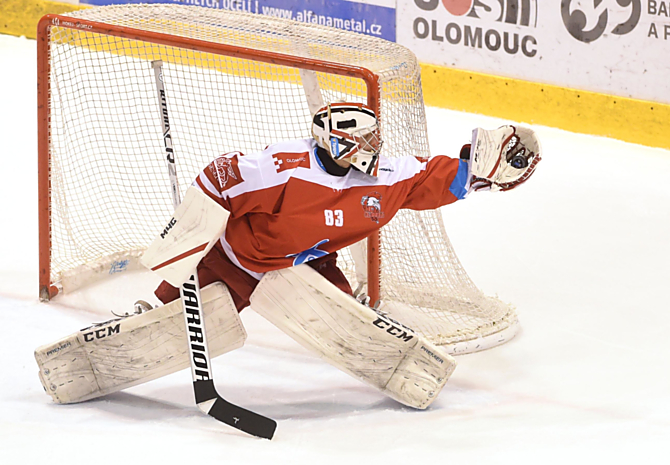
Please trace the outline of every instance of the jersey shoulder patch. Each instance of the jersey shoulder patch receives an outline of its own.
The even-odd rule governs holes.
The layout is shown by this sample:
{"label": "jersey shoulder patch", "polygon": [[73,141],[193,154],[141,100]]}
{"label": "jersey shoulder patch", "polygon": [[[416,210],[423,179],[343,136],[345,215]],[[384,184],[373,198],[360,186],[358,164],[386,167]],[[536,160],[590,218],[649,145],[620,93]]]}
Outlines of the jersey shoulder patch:
{"label": "jersey shoulder patch", "polygon": [[218,190],[222,192],[229,189],[234,186],[244,182],[239,165],[239,157],[244,155],[240,152],[231,152],[218,157],[208,166],[214,179],[218,185]]}

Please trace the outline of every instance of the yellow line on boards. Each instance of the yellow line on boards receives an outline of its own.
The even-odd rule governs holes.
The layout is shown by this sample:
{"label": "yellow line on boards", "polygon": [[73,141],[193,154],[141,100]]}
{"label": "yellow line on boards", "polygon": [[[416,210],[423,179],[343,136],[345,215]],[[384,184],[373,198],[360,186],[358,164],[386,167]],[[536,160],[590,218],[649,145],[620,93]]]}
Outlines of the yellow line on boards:
{"label": "yellow line on boards", "polygon": [[431,65],[422,64],[422,82],[424,93],[424,100],[427,105],[481,114],[522,122],[554,127],[573,132],[603,136],[648,146],[670,149],[670,135],[668,131],[670,120],[670,105],[603,94],[453,69]]}

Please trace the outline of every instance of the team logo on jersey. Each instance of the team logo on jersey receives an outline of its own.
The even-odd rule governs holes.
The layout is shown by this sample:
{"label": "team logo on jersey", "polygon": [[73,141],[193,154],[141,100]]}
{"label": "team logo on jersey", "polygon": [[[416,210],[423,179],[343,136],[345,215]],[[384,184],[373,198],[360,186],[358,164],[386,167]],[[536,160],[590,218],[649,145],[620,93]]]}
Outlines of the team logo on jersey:
{"label": "team logo on jersey", "polygon": [[241,175],[238,164],[238,155],[242,154],[239,152],[234,152],[217,157],[210,166],[210,168],[212,173],[218,182],[221,190],[226,190],[244,181]]}
{"label": "team logo on jersey", "polygon": [[277,173],[299,167],[310,168],[309,152],[297,153],[292,153],[277,153],[272,155],[275,167]]}
{"label": "team logo on jersey", "polygon": [[322,257],[329,254],[328,252],[318,249],[319,246],[328,242],[330,239],[324,239],[305,251],[295,254],[287,255],[286,258],[294,257],[293,266],[299,265]]}
{"label": "team logo on jersey", "polygon": [[382,210],[381,202],[382,198],[381,194],[377,192],[373,192],[361,198],[361,204],[363,208],[365,217],[370,219],[376,223],[379,223],[379,219],[384,218],[384,213]]}

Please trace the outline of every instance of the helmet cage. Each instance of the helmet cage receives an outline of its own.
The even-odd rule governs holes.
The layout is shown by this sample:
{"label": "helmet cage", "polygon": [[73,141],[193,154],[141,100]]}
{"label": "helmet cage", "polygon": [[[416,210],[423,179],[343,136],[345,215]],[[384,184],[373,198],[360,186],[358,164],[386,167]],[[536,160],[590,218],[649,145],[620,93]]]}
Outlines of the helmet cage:
{"label": "helmet cage", "polygon": [[[375,125],[354,130],[350,132],[346,132],[336,129],[331,129],[331,141],[335,139],[338,144],[335,149],[331,154],[335,160],[351,157],[357,154],[372,156],[379,154],[383,143],[381,139],[378,127]],[[333,143],[331,142],[331,149]]]}

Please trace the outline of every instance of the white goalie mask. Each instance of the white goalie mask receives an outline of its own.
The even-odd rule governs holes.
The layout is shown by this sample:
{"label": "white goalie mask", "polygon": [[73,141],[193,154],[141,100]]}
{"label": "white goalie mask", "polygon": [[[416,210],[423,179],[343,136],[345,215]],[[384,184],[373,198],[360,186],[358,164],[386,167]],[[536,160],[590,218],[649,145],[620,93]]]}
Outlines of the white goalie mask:
{"label": "white goalie mask", "polygon": [[369,175],[377,176],[379,154],[382,144],[379,128],[378,120],[373,110],[365,104],[357,103],[332,103],[321,108],[314,114],[312,126],[312,134],[318,145],[327,151],[334,160],[345,160],[349,162],[357,169]]}

